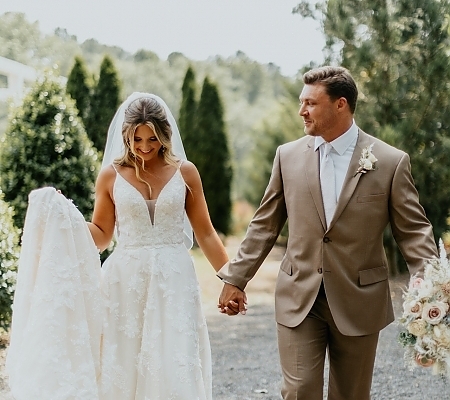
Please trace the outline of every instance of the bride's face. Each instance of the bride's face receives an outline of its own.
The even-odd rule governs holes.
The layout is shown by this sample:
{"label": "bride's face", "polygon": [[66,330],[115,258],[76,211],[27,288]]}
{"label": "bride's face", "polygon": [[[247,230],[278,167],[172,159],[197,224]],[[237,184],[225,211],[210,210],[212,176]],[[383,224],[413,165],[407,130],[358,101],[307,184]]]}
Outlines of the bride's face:
{"label": "bride's face", "polygon": [[134,135],[134,149],[137,155],[145,161],[147,161],[157,157],[162,146],[162,145],[158,140],[153,130],[149,126],[145,125],[141,125],[136,128]]}

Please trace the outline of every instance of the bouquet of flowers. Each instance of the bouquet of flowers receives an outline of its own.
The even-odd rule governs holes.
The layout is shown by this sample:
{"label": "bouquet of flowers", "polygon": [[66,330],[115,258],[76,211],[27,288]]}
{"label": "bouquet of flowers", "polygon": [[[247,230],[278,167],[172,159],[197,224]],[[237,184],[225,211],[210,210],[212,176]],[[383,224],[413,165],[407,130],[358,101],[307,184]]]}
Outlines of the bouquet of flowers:
{"label": "bouquet of flowers", "polygon": [[432,367],[433,373],[450,377],[450,265],[441,239],[440,244],[440,257],[426,261],[423,278],[413,276],[410,281],[409,286],[404,292],[403,314],[399,322],[403,328],[399,335],[399,341],[405,348],[405,359],[411,370],[415,366]]}

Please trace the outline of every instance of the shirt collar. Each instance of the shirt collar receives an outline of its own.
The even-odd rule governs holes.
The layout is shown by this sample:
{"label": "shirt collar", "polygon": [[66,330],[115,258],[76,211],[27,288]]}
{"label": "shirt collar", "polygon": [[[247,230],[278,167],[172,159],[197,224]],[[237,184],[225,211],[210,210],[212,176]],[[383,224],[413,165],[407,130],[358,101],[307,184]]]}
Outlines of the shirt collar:
{"label": "shirt collar", "polygon": [[[330,143],[334,149],[338,154],[342,156],[352,143],[357,139],[358,135],[358,128],[354,120],[353,121],[351,127],[343,134],[331,142]],[[316,136],[315,139],[314,149],[315,151],[326,141],[320,136]]]}

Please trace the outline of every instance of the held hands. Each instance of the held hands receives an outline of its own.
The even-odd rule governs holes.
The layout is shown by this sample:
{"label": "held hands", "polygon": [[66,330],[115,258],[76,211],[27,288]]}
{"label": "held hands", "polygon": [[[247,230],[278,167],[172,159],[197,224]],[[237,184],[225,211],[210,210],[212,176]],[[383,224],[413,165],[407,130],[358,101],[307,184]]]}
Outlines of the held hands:
{"label": "held hands", "polygon": [[237,287],[227,283],[225,283],[219,298],[219,302],[218,307],[220,312],[226,314],[230,316],[236,315],[240,313],[244,315],[246,314],[247,306],[247,298],[245,292]]}

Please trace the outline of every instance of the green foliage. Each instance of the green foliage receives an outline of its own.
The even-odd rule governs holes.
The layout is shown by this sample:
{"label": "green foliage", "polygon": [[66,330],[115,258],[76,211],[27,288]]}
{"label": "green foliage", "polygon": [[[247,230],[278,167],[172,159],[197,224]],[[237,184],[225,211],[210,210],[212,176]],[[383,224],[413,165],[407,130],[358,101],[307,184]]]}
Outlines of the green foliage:
{"label": "green foliage", "polygon": [[[418,0],[399,0],[392,2],[377,0],[331,0],[318,3],[315,11],[307,6],[307,1],[303,1],[296,10],[304,15],[323,19],[324,30],[327,37],[328,62],[337,61],[350,70],[357,81],[361,93],[356,115],[358,126],[370,133],[382,137],[389,143],[405,151],[410,155],[414,179],[427,215],[433,225],[436,238],[440,237],[448,228],[447,222],[450,204],[450,89],[449,48],[450,44],[449,25],[450,5],[448,1],[432,0],[425,2]],[[391,241],[387,240],[388,251],[393,254]]]}
{"label": "green foliage", "polygon": [[192,67],[190,66],[187,71],[185,77],[182,87],[182,100],[179,115],[179,128],[186,154],[189,160],[191,154],[195,154],[198,142],[198,138],[196,126],[197,108],[195,75]]}
{"label": "green foliage", "polygon": [[157,54],[151,51],[143,49],[139,49],[134,55],[134,61],[137,62],[151,61],[155,62],[159,60]]}
{"label": "green foliage", "polygon": [[2,15],[0,21],[0,55],[7,58],[30,65],[33,58],[33,50],[36,50],[42,37],[39,27],[37,22],[29,23],[26,19],[24,13],[17,13],[9,12]]}
{"label": "green foliage", "polygon": [[398,340],[399,342],[403,347],[414,346],[417,340],[417,337],[405,330],[399,333]]}
{"label": "green foliage", "polygon": [[0,138],[6,128],[8,112],[8,102],[6,102],[0,101]]}
{"label": "green foliage", "polygon": [[90,113],[87,119],[86,130],[96,149],[102,152],[105,146],[108,128],[111,121],[121,101],[120,99],[121,85],[118,74],[111,56],[105,55],[101,64],[99,78],[97,83],[93,91],[93,95],[91,101]]}
{"label": "green foliage", "polygon": [[126,51],[121,48],[117,46],[108,46],[100,43],[94,39],[89,39],[82,43],[81,48],[83,53],[87,53],[101,55],[107,54],[111,58],[123,59],[129,57],[129,55]]}
{"label": "green foliage", "polygon": [[3,199],[3,194],[0,189],[0,328],[5,330],[10,326],[12,312],[11,308],[15,288],[17,268],[19,253],[19,230],[13,225],[13,209]]}
{"label": "green foliage", "polygon": [[48,73],[37,82],[21,104],[15,107],[12,111],[5,134],[0,139],[0,186],[4,192],[6,201],[15,209],[14,221],[16,226],[22,229],[27,206],[28,195],[31,190],[45,186],[52,186],[62,191],[66,196],[71,198],[85,216],[90,217],[93,203],[94,180],[98,171],[97,153],[90,142],[78,117],[74,102],[65,92],[60,83]]}
{"label": "green foliage", "polygon": [[[233,199],[244,199],[244,190],[248,188],[247,175],[247,168],[253,168],[248,163],[248,157],[254,146],[253,130],[268,116],[278,113],[279,104],[289,97],[285,83],[292,83],[293,79],[283,76],[277,66],[271,63],[264,65],[257,63],[240,51],[228,58],[211,57],[203,61],[192,61],[180,53],[172,53],[167,60],[160,59],[153,51],[140,49],[134,55],[116,46],[107,46],[91,38],[82,43],[64,29],[58,29],[54,34],[46,35],[40,32],[38,23],[29,23],[22,14],[8,13],[0,16],[0,56],[6,56],[34,67],[39,70],[49,65],[58,64],[60,72],[63,76],[68,76],[73,66],[74,57],[80,55],[85,60],[88,71],[98,71],[104,55],[108,54],[114,62],[123,83],[122,94],[126,96],[134,91],[152,92],[162,97],[178,119],[177,111],[181,109],[182,96],[180,94],[187,70],[190,64],[195,71],[197,86],[200,87],[206,75],[220,85],[221,98],[227,110],[224,118],[227,128],[234,175],[233,182]],[[0,104],[0,130],[3,124]],[[9,52],[10,45],[14,48],[14,52]]]}
{"label": "green foliage", "polygon": [[249,59],[242,51],[237,51],[236,57],[242,62],[238,64],[233,63],[231,66],[231,73],[234,78],[239,78],[246,87],[246,93],[249,104],[254,104],[261,93],[261,90],[264,86],[264,68],[258,63]]}
{"label": "green foliage", "polygon": [[274,116],[263,121],[260,127],[253,132],[254,136],[255,145],[247,160],[248,164],[246,170],[248,174],[247,180],[249,184],[244,192],[246,200],[255,207],[259,205],[270,178],[272,170],[273,162],[277,148],[283,144],[300,138],[303,134],[300,117],[298,115],[298,92],[296,98],[291,101],[286,101],[280,104],[278,112]]}
{"label": "green foliage", "polygon": [[74,65],[68,77],[66,87],[66,91],[74,100],[80,116],[85,126],[90,108],[90,88],[88,82],[88,73],[83,58],[76,55]]}
{"label": "green foliage", "polygon": [[202,179],[204,191],[212,222],[216,230],[226,235],[230,232],[231,212],[231,193],[232,171],[228,143],[223,115],[223,108],[217,87],[205,77],[198,108],[197,140],[198,145],[195,152],[191,151],[190,159],[197,167]]}
{"label": "green foliage", "polygon": [[[50,65],[57,68],[66,77],[73,65],[73,60],[74,56],[80,54],[79,47],[76,36],[68,34],[65,29],[57,28],[53,35],[45,35],[35,50],[32,50],[35,55],[31,63],[27,65],[33,66],[37,69],[47,68]],[[55,56],[49,58],[48,57],[49,52]]]}

